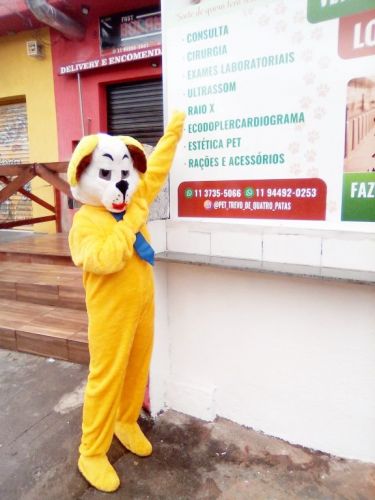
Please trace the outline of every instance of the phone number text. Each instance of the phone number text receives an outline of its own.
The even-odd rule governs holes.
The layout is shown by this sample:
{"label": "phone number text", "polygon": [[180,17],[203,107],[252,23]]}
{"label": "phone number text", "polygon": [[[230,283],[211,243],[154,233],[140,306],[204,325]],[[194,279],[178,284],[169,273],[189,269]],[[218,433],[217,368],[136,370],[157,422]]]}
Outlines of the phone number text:
{"label": "phone number text", "polygon": [[185,192],[185,197],[190,198],[243,198],[241,197],[250,198],[308,198],[315,198],[318,196],[318,192],[317,188],[254,188],[249,187],[244,189],[190,189]]}

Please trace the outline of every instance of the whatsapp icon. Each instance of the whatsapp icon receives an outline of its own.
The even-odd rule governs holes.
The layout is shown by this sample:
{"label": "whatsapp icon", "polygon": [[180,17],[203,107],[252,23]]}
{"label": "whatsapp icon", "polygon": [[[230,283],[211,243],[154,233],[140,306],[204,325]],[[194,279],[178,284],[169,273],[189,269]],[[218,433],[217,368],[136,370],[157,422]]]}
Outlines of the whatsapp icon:
{"label": "whatsapp icon", "polygon": [[250,187],[248,187],[244,189],[244,196],[247,198],[252,198],[254,195],[254,189]]}
{"label": "whatsapp icon", "polygon": [[193,197],[193,190],[191,188],[187,188],[184,193],[185,197],[185,198],[189,199]]}

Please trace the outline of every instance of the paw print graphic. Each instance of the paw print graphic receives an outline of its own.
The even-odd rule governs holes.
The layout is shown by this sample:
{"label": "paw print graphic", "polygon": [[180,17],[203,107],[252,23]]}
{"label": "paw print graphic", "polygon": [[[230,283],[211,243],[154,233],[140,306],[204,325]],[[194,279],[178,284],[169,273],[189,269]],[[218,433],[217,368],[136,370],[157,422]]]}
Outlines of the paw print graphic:
{"label": "paw print graphic", "polygon": [[315,161],[316,157],[316,152],[313,150],[307,150],[305,154],[305,157],[308,162],[310,162]]}
{"label": "paw print graphic", "polygon": [[314,118],[319,119],[320,119],[324,116],[324,112],[325,112],[324,108],[320,107],[319,107],[314,110]]}
{"label": "paw print graphic", "polygon": [[323,69],[327,69],[330,65],[331,63],[331,59],[329,57],[325,56],[326,57],[321,57],[318,62],[319,67]]}
{"label": "paw print graphic", "polygon": [[283,14],[285,13],[287,9],[285,3],[283,2],[279,2],[275,7],[275,13],[279,15]]}
{"label": "paw print graphic", "polygon": [[291,153],[294,154],[298,152],[300,147],[299,144],[300,143],[294,142],[292,143],[290,143],[288,148]]}
{"label": "paw print graphic", "polygon": [[317,87],[317,93],[319,97],[326,97],[329,92],[329,86],[325,84],[322,84]]}
{"label": "paw print graphic", "polygon": [[337,204],[335,201],[331,200],[327,202],[327,211],[332,214],[333,213],[337,212],[338,209]]}
{"label": "paw print graphic", "polygon": [[309,108],[312,103],[312,99],[310,97],[306,96],[305,96],[300,100],[300,104],[303,109],[305,109]]}
{"label": "paw print graphic", "polygon": [[296,24],[300,24],[304,22],[305,20],[305,13],[302,11],[298,11],[294,16],[294,18],[293,19]]}
{"label": "paw print graphic", "polygon": [[252,16],[254,12],[254,7],[250,6],[246,6],[243,10],[243,14],[245,17]]}
{"label": "paw print graphic", "polygon": [[323,32],[322,28],[318,27],[311,32],[311,38],[314,40],[320,40],[322,38]]}
{"label": "paw print graphic", "polygon": [[315,143],[319,138],[319,134],[316,130],[309,132],[307,138],[310,143]]}
{"label": "paw print graphic", "polygon": [[277,31],[275,32],[281,33],[285,32],[287,28],[287,23],[284,21],[280,21],[276,26],[275,30]]}
{"label": "paw print graphic", "polygon": [[294,130],[298,132],[301,132],[304,128],[304,123],[301,122],[299,123],[294,126]]}
{"label": "paw print graphic", "polygon": [[311,72],[310,73],[306,73],[303,78],[304,82],[308,85],[313,83],[315,79],[315,74]]}
{"label": "paw print graphic", "polygon": [[269,17],[270,16],[264,15],[259,18],[258,23],[261,26],[267,26],[269,23],[271,18]]}
{"label": "paw print graphic", "polygon": [[303,33],[301,32],[295,32],[292,36],[291,40],[292,40],[293,43],[298,44],[302,42],[303,38]]}
{"label": "paw print graphic", "polygon": [[294,175],[298,176],[301,172],[302,171],[301,166],[297,163],[295,163],[291,165],[289,171]]}
{"label": "paw print graphic", "polygon": [[315,167],[308,169],[307,174],[310,177],[318,177],[319,175],[319,169]]}
{"label": "paw print graphic", "polygon": [[313,58],[313,53],[311,49],[307,49],[302,52],[302,57],[305,62],[311,62],[311,61]]}

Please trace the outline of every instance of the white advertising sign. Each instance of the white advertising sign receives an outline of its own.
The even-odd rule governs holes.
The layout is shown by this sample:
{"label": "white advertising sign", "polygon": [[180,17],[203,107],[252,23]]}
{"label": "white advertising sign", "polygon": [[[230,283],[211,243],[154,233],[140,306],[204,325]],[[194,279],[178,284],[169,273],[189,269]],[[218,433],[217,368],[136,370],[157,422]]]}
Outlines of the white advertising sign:
{"label": "white advertising sign", "polygon": [[167,113],[176,108],[186,110],[187,118],[184,135],[171,175],[171,217],[176,218],[263,224],[373,231],[375,218],[375,8],[373,0],[354,1],[304,0],[166,0],[162,3],[163,65]]}

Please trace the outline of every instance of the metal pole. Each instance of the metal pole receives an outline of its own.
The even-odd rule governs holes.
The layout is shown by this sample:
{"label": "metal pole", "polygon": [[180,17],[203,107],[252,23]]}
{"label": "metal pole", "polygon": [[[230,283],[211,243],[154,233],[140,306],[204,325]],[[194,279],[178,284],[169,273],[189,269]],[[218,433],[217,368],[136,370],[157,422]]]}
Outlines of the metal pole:
{"label": "metal pole", "polygon": [[82,95],[81,81],[80,72],[78,72],[77,75],[78,90],[79,100],[80,110],[81,122],[82,134],[84,137],[85,133],[84,116],[83,104]]}

